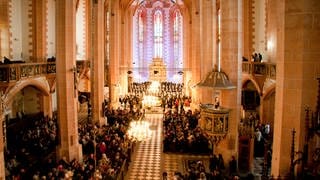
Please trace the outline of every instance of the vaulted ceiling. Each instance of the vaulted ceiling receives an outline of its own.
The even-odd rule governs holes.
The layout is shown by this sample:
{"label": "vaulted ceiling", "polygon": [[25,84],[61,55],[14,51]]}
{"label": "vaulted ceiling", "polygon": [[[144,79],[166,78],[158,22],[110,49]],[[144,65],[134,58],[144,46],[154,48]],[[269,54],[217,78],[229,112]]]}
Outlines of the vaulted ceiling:
{"label": "vaulted ceiling", "polygon": [[[168,0],[120,0],[121,6],[126,9],[127,9],[131,6],[133,5],[134,6],[138,5],[143,2],[146,1],[159,1],[168,2]],[[189,10],[190,12],[191,8],[192,2],[195,2],[195,0],[175,0],[178,4],[182,6],[186,6]]]}

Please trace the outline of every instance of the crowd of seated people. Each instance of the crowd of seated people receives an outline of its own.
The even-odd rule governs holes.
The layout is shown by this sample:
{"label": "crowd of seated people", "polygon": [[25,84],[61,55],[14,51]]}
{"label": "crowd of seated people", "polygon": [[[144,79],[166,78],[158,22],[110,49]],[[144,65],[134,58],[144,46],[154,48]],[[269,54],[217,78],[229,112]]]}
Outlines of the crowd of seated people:
{"label": "crowd of seated people", "polygon": [[[174,172],[173,177],[173,179],[182,180],[209,180],[209,174],[211,173],[208,173],[204,164],[202,161],[191,160],[187,162],[187,167],[186,165],[187,170],[185,174],[182,173],[178,171]],[[169,176],[167,172],[165,172],[161,175],[163,175],[163,179],[169,180]]]}
{"label": "crowd of seated people", "polygon": [[119,102],[121,106],[125,109],[127,109],[128,106],[130,111],[134,111],[134,107],[137,111],[138,110],[142,109],[142,97],[137,94],[128,94],[122,97],[119,97]]}
{"label": "crowd of seated people", "polygon": [[[6,179],[67,179],[71,177],[74,179],[116,179],[117,177],[123,170],[124,165],[130,162],[133,141],[128,137],[127,132],[130,120],[134,119],[138,119],[139,113],[131,112],[126,110],[116,109],[118,110],[111,109],[106,112],[109,124],[101,126],[90,124],[79,124],[79,142],[82,146],[83,150],[83,161],[71,160],[69,161],[64,157],[58,161],[54,156],[48,155],[36,160],[37,159],[32,159],[33,162],[29,162],[30,152],[39,153],[39,149],[35,149],[29,150],[25,148],[17,152],[10,151],[6,151]],[[50,120],[45,121],[43,120],[33,127],[38,134],[37,126],[46,131],[46,132],[51,131],[46,127],[50,127],[57,122]],[[52,137],[50,136],[45,136],[45,133],[41,133],[43,139],[49,142]],[[25,142],[34,143],[33,139]],[[54,148],[50,150],[54,153]],[[32,168],[30,168],[31,163],[33,163]]]}
{"label": "crowd of seated people", "polygon": [[[138,119],[141,114],[131,111],[118,109],[116,110],[112,109],[106,111],[105,114],[108,120],[108,124],[101,127],[94,125],[87,124],[81,125],[79,132],[80,136],[80,142],[83,146],[83,150],[84,154],[90,157],[96,152],[96,166],[99,171],[102,178],[113,179],[117,177],[120,172],[121,168],[125,161],[128,162],[130,161],[132,141],[129,136],[128,138],[127,132],[130,121],[134,119]],[[96,147],[93,145],[96,144]]]}
{"label": "crowd of seated people", "polygon": [[174,109],[180,112],[184,107],[189,107],[191,102],[191,97],[189,96],[183,95],[182,93],[170,92],[165,92],[160,95],[161,103],[161,105],[163,109],[164,113],[166,110],[166,108],[170,109]]}
{"label": "crowd of seated people", "polygon": [[[240,179],[240,176],[238,172],[237,166],[237,162],[234,156],[233,155],[230,161],[229,160],[229,165],[228,170],[225,166],[225,163],[223,158],[221,154],[217,155],[215,154],[211,156],[210,157],[208,167],[205,166],[205,160],[188,160],[186,163],[186,172],[182,173],[178,171],[174,172],[174,174],[170,175],[166,172],[163,172],[163,179],[169,180],[169,177],[173,176],[173,179],[182,180],[233,180]],[[241,178],[248,180],[253,180],[254,178],[253,174],[249,173],[250,174],[244,175]]]}
{"label": "crowd of seated people", "polygon": [[[16,127],[8,127],[8,142],[5,153],[5,167],[7,176],[13,175],[17,175],[21,171],[27,171],[30,167],[34,165],[35,159],[45,157],[54,150],[57,144],[57,120],[55,115],[53,118],[44,117],[41,113],[36,115],[30,116],[20,116],[21,119],[15,123]],[[23,128],[21,130],[19,126],[22,123]]]}
{"label": "crowd of seated people", "polygon": [[191,110],[185,111],[183,109],[179,112],[174,110],[169,110],[165,113],[164,118],[163,127],[164,125],[164,138],[163,142],[164,146],[163,152],[173,152],[190,153],[197,154],[208,153],[212,151],[210,146],[210,142],[207,135],[198,125],[198,121],[200,117],[200,112],[196,109],[193,113]]}
{"label": "crowd of seated people", "polygon": [[[225,169],[223,159],[218,159],[216,155],[215,155],[217,162],[213,162],[212,159],[214,158],[210,158],[210,160],[209,167],[206,167],[204,161],[200,160],[188,160],[186,166],[186,171],[184,174],[180,172],[174,172],[173,176],[175,179],[182,180],[222,180],[227,179],[228,176],[225,175],[224,170]],[[168,179],[168,175],[166,171],[163,174],[164,179]],[[219,158],[222,158],[222,155],[219,155]],[[213,164],[216,163],[218,164]]]}

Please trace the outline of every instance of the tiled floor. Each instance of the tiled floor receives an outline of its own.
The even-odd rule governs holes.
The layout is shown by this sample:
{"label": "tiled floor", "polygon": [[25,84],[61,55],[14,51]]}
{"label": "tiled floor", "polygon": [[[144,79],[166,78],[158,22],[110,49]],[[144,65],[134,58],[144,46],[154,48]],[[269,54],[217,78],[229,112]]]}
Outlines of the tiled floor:
{"label": "tiled floor", "polygon": [[146,114],[145,118],[150,124],[150,131],[151,129],[150,137],[136,144],[133,157],[131,162],[129,166],[129,170],[126,179],[131,180],[146,180],[150,179],[159,180],[162,178],[161,167],[162,139],[161,134],[162,136],[162,120],[161,122],[162,114]]}
{"label": "tiled floor", "polygon": [[190,159],[206,161],[204,163],[208,163],[209,156],[182,155],[178,154],[164,153],[162,151],[162,114],[146,114],[145,120],[150,123],[151,137],[141,142],[137,143],[131,163],[130,163],[128,172],[125,179],[130,180],[146,180],[151,179],[158,180],[162,179],[162,173],[167,171],[168,175],[168,179],[173,179],[174,172],[178,171],[184,173],[186,168],[185,169],[186,160]]}

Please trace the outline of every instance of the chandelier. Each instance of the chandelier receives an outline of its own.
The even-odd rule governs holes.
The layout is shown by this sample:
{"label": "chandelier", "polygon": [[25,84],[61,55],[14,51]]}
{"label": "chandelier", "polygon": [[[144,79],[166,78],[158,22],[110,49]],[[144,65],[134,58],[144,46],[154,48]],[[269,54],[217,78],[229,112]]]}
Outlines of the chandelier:
{"label": "chandelier", "polygon": [[151,137],[151,132],[149,126],[149,122],[142,120],[137,120],[139,121],[134,121],[130,122],[129,126],[128,135],[130,138],[136,141],[143,141]]}

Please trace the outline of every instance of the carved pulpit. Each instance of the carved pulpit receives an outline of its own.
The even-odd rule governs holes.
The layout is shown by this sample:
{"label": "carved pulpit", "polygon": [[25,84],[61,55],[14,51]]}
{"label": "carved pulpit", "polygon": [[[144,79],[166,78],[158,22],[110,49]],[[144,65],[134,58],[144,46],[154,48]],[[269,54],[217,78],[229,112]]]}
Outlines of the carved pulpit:
{"label": "carved pulpit", "polygon": [[164,82],[167,80],[167,76],[166,67],[165,63],[164,63],[162,58],[153,58],[153,60],[151,64],[149,66],[149,81],[153,81]]}
{"label": "carved pulpit", "polygon": [[201,118],[199,122],[200,128],[201,128],[207,133],[214,144],[218,144],[226,135],[228,131],[228,120],[230,109],[225,108],[221,107],[217,108],[212,104],[202,104],[200,105],[201,113]]}

